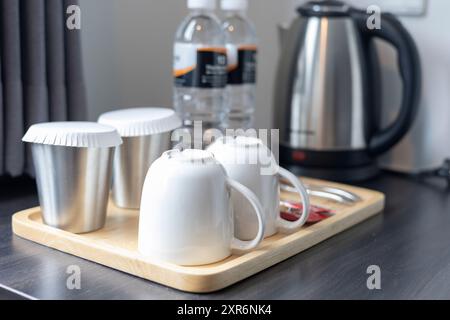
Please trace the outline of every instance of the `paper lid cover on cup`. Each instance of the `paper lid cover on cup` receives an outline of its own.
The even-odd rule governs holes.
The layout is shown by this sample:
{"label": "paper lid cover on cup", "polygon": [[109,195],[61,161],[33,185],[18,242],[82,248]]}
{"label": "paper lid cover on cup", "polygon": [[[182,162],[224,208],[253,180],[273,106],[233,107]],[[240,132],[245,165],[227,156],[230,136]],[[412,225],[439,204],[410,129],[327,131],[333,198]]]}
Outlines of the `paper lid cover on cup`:
{"label": "paper lid cover on cup", "polygon": [[32,125],[29,129],[21,141],[32,143],[49,145],[73,147],[86,147],[95,148],[114,147],[122,144],[122,139],[115,128],[93,122],[51,122],[49,123],[43,123]]}
{"label": "paper lid cover on cup", "polygon": [[122,137],[130,137],[143,136],[167,132],[179,128],[182,124],[180,119],[173,110],[165,108],[133,108],[109,112],[100,116],[98,122],[102,124],[106,124],[116,128],[119,133]]}

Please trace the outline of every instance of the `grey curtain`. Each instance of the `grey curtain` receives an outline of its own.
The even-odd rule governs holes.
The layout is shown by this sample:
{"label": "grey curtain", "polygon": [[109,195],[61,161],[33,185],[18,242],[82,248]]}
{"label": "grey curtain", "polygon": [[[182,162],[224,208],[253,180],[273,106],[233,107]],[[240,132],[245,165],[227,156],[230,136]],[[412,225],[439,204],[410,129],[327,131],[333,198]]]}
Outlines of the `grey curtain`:
{"label": "grey curtain", "polygon": [[77,0],[0,0],[0,154],[0,176],[5,174],[16,176],[26,173],[32,173],[32,164],[30,150],[20,140],[29,126],[36,123],[50,121],[82,120],[86,119],[86,96],[82,68],[80,30],[70,30],[66,27],[67,7],[78,2]]}

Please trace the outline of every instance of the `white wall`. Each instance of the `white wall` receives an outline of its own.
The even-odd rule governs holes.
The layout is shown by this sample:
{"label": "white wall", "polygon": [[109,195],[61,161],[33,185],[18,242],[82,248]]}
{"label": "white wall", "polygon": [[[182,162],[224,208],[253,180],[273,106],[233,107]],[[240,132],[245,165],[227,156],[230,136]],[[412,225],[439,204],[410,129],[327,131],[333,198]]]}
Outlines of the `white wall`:
{"label": "white wall", "polygon": [[[392,169],[400,171],[414,171],[420,169],[428,169],[440,166],[445,158],[450,158],[450,38],[448,14],[450,10],[450,0],[406,0],[411,3],[426,3],[425,14],[421,16],[400,17],[404,25],[413,36],[418,46],[420,55],[422,60],[423,82],[422,98],[418,115],[412,131],[407,136],[392,152],[383,157],[383,163]],[[397,57],[394,51],[386,46],[382,46],[380,51],[384,72],[384,109],[383,116],[386,123],[395,119],[400,102],[401,84],[397,74]],[[386,8],[393,0],[349,0],[356,5],[379,4],[382,9]],[[398,3],[405,0],[394,0]]]}
{"label": "white wall", "polygon": [[[81,0],[83,44],[90,110],[89,117],[95,120],[100,113],[117,108],[148,105],[157,106],[172,106],[172,42],[176,28],[187,12],[183,0]],[[387,160],[394,160],[394,168],[405,170],[415,167],[426,168],[439,165],[443,158],[450,155],[450,144],[448,140],[450,133],[450,37],[448,20],[446,16],[450,9],[450,0],[428,0],[426,15],[422,17],[401,17],[403,21],[420,46],[424,70],[424,96],[422,100],[420,113],[414,130]],[[273,86],[276,67],[278,60],[278,45],[277,24],[287,22],[296,15],[294,8],[304,0],[250,0],[250,18],[254,21],[260,40],[260,46],[256,122],[257,127],[270,128],[272,124]],[[394,118],[401,88],[395,77],[388,77],[389,84],[386,88],[386,118]],[[386,72],[394,73],[396,64],[394,55],[386,47],[382,57]],[[354,4],[381,4],[382,9],[394,0],[348,0]],[[414,146],[411,137],[420,142],[419,146]]]}
{"label": "white wall", "polygon": [[[89,116],[94,120],[100,113],[121,107],[144,106],[172,106],[172,49],[175,32],[180,22],[188,14],[184,0],[81,0],[82,15],[83,45],[90,111]],[[266,128],[271,127],[273,84],[278,52],[277,23],[286,19],[292,1],[254,0],[251,4],[249,15],[254,22],[260,39],[257,109],[256,122],[259,127]]]}

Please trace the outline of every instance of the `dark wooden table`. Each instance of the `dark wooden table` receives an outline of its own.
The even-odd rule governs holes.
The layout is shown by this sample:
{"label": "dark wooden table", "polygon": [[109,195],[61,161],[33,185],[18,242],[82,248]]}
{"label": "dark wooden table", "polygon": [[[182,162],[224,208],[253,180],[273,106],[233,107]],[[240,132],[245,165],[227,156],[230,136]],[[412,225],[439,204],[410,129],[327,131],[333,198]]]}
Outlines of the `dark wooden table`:
{"label": "dark wooden table", "polygon": [[[391,174],[384,174],[378,178],[361,185],[384,192],[387,196],[387,206],[385,212],[288,260],[220,292],[203,295],[187,294],[104,267],[33,243],[13,235],[11,229],[11,216],[14,212],[38,205],[33,181],[25,179],[0,183],[0,287],[5,287],[38,299],[421,299],[450,299],[450,193],[445,187],[438,184],[424,183]],[[365,272],[370,264],[381,267],[381,290],[369,290],[365,284],[369,275]],[[67,266],[76,265],[81,268],[81,290],[68,290],[66,286],[67,276]],[[0,298],[12,296],[0,290]]]}

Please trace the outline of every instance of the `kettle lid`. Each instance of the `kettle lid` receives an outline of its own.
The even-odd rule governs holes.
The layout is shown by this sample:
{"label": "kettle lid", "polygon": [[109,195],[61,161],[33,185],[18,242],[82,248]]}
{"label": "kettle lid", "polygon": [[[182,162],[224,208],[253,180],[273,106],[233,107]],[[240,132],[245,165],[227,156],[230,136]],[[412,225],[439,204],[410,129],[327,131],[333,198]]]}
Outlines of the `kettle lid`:
{"label": "kettle lid", "polygon": [[298,12],[303,16],[310,17],[345,17],[350,15],[351,7],[343,2],[335,0],[326,0],[324,1],[312,1],[308,2],[304,5],[298,8]]}

